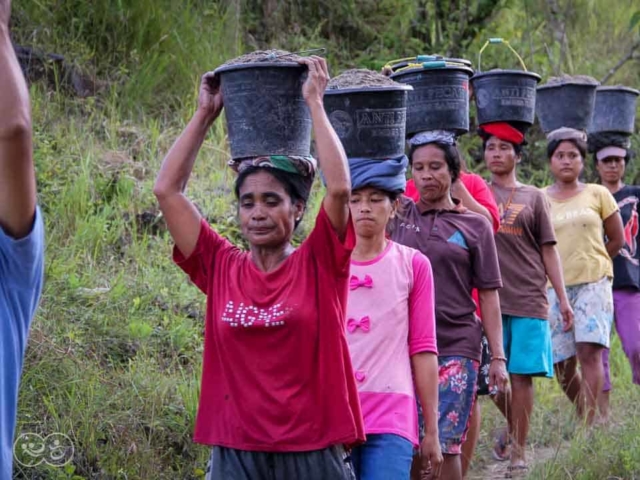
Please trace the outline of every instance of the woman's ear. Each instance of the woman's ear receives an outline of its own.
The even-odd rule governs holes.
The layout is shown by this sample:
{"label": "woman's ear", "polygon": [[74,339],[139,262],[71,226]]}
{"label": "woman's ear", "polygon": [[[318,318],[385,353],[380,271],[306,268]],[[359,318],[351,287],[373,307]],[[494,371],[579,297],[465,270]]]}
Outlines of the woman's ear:
{"label": "woman's ear", "polygon": [[395,217],[398,211],[400,203],[400,199],[398,198],[395,199],[395,200],[391,202],[391,210],[390,219],[396,218]]}
{"label": "woman's ear", "polygon": [[294,210],[294,217],[296,222],[299,222],[302,218],[304,214],[306,207],[306,206],[305,202],[300,201],[296,201],[293,206]]}

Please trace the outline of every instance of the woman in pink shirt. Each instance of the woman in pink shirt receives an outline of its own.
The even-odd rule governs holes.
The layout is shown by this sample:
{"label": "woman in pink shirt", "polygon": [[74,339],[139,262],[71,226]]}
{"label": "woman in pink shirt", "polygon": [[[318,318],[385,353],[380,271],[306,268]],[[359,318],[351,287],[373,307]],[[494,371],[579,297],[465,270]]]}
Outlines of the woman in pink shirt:
{"label": "woman in pink shirt", "polygon": [[392,242],[386,235],[387,223],[395,216],[399,202],[398,198],[405,186],[406,156],[401,161],[389,160],[380,163],[378,171],[385,170],[386,176],[377,175],[369,169],[363,173],[357,159],[350,159],[353,187],[350,206],[356,233],[356,244],[351,261],[350,291],[347,309],[347,337],[359,393],[367,438],[366,443],[354,449],[351,456],[357,478],[362,480],[409,479],[414,447],[418,447],[418,423],[415,393],[417,392],[425,417],[426,435],[420,446],[424,469],[431,469],[436,479],[443,459],[439,445],[437,416],[438,402],[438,371],[435,326],[433,277],[429,260],[420,251]]}

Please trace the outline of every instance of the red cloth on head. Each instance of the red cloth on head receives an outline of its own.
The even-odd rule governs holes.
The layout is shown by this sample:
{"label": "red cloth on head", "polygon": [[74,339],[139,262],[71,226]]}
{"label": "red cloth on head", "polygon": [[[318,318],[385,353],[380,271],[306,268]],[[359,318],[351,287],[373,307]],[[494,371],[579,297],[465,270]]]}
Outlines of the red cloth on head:
{"label": "red cloth on head", "polygon": [[501,140],[513,143],[519,145],[524,142],[524,134],[517,129],[506,122],[495,122],[481,125],[480,128],[488,134],[496,137]]}

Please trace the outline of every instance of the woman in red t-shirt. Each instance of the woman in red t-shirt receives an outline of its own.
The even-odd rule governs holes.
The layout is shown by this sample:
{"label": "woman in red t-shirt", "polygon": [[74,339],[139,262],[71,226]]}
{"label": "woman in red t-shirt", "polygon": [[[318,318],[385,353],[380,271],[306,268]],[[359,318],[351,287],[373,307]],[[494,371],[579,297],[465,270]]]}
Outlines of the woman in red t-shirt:
{"label": "woman in red t-shirt", "polygon": [[294,250],[290,240],[304,213],[315,171],[315,160],[301,157],[264,157],[242,160],[234,165],[239,174],[235,184],[240,228],[251,249],[243,252],[213,230],[184,194],[200,145],[224,106],[218,79],[213,73],[203,76],[197,112],[165,158],[154,189],[175,244],[174,260],[207,296],[202,383],[194,440],[213,447],[206,479],[245,480],[259,478],[299,479],[349,479],[352,474],[342,445],[353,445],[364,441],[363,422],[345,334],[345,309],[347,301],[350,259],[355,239],[349,212],[350,181],[347,161],[342,146],[324,111],[322,99],[329,77],[326,62],[317,56],[301,60],[310,70],[302,92],[310,111],[327,192],[313,230],[301,247]]}

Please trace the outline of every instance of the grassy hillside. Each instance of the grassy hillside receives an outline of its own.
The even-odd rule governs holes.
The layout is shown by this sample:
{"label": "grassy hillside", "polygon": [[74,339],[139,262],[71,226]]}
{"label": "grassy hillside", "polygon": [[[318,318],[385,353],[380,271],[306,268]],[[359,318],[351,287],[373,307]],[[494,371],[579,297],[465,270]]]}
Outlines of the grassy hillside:
{"label": "grassy hillside", "polygon": [[[335,12],[336,32],[355,14],[353,28],[364,28],[368,15],[375,15],[378,42],[365,52],[353,50],[312,23],[300,29],[294,26],[263,40],[251,35],[262,10],[250,10],[252,2],[133,0],[83,2],[79,0],[24,0],[15,4],[14,37],[17,42],[61,53],[105,83],[97,98],[73,99],[39,83],[31,86],[36,158],[40,199],[47,226],[46,282],[42,303],[32,329],[21,390],[18,432],[64,433],[74,441],[74,461],[65,468],[16,467],[16,479],[202,479],[208,450],[191,442],[198,396],[202,351],[204,298],[170,262],[171,245],[150,189],[162,158],[192,112],[200,74],[255,44],[266,45],[276,42],[287,49],[326,44],[335,71],[351,63],[375,67],[391,56],[405,56],[404,46],[389,32],[411,19],[393,17],[393,1],[380,2],[382,10],[367,2]],[[615,390],[612,395],[614,427],[589,438],[575,424],[572,409],[554,382],[539,381],[531,442],[535,448],[563,446],[562,452],[534,471],[532,478],[629,478],[639,475],[640,389],[631,385],[629,367],[616,340],[612,357]],[[578,15],[571,34],[575,44],[573,66],[576,72],[602,74],[638,36],[627,29],[633,2],[625,0],[612,5],[600,1],[583,2],[600,20]],[[239,242],[223,126],[219,122],[203,147],[188,193],[220,232]],[[544,27],[528,26],[520,2],[504,2],[476,38],[469,38],[468,56],[472,58],[483,38],[497,34],[512,38],[522,52],[530,40],[543,42]],[[543,142],[534,137],[524,173],[540,184],[548,178],[540,154]],[[494,409],[487,405],[477,475],[489,453],[491,429],[502,423]],[[640,85],[637,61],[622,68],[615,81]],[[534,53],[534,64],[543,73],[550,72],[543,53]],[[482,169],[473,160],[477,142],[464,140],[472,167]],[[299,236],[307,230],[313,217],[309,214]],[[494,62],[509,61],[496,51]],[[397,2],[401,7],[416,2]],[[318,185],[315,204],[321,193]]]}

